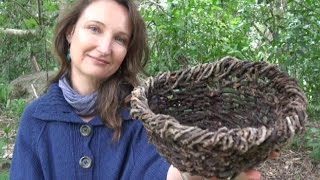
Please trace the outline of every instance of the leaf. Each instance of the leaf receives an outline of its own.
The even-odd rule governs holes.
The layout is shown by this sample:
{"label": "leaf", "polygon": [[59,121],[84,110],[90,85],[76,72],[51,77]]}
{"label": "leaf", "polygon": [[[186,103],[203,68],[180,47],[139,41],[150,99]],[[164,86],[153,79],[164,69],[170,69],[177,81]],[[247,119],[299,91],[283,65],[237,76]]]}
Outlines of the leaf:
{"label": "leaf", "polygon": [[220,7],[212,4],[211,7],[211,9],[213,12],[222,11],[224,10]]}
{"label": "leaf", "polygon": [[2,25],[6,24],[6,17],[5,16],[0,14],[0,26],[4,26]]}
{"label": "leaf", "polygon": [[50,13],[55,12],[59,10],[59,6],[58,6],[57,2],[53,1],[54,2],[50,1],[45,1],[43,7],[44,5],[44,10],[48,13]]}
{"label": "leaf", "polygon": [[24,19],[24,22],[27,29],[35,29],[38,25],[36,20],[32,18],[28,19]]}

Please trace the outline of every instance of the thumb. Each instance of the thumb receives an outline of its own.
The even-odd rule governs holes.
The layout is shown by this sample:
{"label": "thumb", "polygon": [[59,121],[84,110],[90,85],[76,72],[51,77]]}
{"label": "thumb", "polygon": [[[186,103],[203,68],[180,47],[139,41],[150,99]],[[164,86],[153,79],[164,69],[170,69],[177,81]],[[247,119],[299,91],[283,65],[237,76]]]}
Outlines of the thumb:
{"label": "thumb", "polygon": [[236,180],[260,180],[261,178],[261,173],[259,171],[255,170],[248,170],[248,171],[240,173],[235,179]]}

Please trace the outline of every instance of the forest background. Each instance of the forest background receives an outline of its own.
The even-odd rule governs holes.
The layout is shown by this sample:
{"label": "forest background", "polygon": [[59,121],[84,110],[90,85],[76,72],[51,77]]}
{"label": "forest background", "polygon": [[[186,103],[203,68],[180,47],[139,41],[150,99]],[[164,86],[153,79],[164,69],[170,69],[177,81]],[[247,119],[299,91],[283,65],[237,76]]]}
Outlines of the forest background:
{"label": "forest background", "polygon": [[[296,138],[289,149],[297,150],[310,158],[312,164],[319,168],[320,152],[320,65],[320,1],[316,0],[184,0],[140,0],[138,4],[148,27],[149,43],[151,50],[151,60],[147,68],[149,75],[155,75],[164,71],[171,71],[184,68],[202,63],[215,61],[227,55],[236,57],[243,60],[258,61],[264,61],[278,65],[281,69],[297,79],[301,87],[306,94],[309,102],[308,111],[310,124],[305,136]],[[0,153],[1,157],[0,178],[6,179],[8,175],[7,171],[10,165],[10,155],[19,118],[25,106],[30,99],[13,95],[12,82],[19,77],[40,72],[49,72],[57,70],[58,66],[52,53],[52,39],[54,26],[59,16],[59,11],[73,0],[0,0],[0,129]]]}

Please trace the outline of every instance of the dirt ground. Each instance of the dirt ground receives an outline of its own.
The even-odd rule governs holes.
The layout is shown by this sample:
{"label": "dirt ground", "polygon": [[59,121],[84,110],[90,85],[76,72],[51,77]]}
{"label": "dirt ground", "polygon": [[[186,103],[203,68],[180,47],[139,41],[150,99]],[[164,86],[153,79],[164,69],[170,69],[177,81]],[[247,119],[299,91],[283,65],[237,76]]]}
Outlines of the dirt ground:
{"label": "dirt ground", "polygon": [[[320,161],[316,161],[309,157],[310,152],[302,148],[297,148],[293,149],[287,148],[288,149],[282,150],[281,154],[279,158],[275,160],[269,160],[261,164],[261,165],[258,169],[262,172],[263,176],[263,180],[320,180]],[[315,122],[311,122],[307,124],[307,128],[315,127],[316,128],[320,128],[320,121]]]}
{"label": "dirt ground", "polygon": [[[274,160],[269,160],[263,163],[257,168],[262,172],[263,176],[262,180],[320,180],[320,162],[318,162],[309,157],[309,152],[304,149],[292,149],[288,148],[281,151],[280,157]],[[13,143],[15,137],[16,131],[16,124],[14,119],[6,118],[0,115],[0,141],[5,139],[11,142],[1,150],[0,165],[0,171],[8,171],[10,166],[9,162],[12,157]],[[307,125],[307,127],[315,127],[320,128],[320,122]],[[5,127],[11,127],[11,130],[6,132],[4,131]]]}
{"label": "dirt ground", "polygon": [[302,151],[284,150],[279,158],[275,160],[269,160],[262,164],[258,169],[262,172],[263,176],[263,180],[320,180],[320,162],[315,162],[309,157],[307,153]]}

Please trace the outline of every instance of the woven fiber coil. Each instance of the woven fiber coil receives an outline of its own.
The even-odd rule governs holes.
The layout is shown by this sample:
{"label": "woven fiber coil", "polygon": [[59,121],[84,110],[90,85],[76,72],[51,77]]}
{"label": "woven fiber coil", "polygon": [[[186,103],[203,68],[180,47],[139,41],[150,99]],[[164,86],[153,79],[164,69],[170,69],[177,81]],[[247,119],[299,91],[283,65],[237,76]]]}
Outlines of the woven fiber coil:
{"label": "woven fiber coil", "polygon": [[306,112],[307,104],[307,99],[295,80],[279,70],[277,66],[262,62],[256,62],[242,61],[232,57],[226,57],[218,61],[199,65],[183,70],[172,72],[166,72],[146,80],[145,84],[137,87],[132,91],[131,104],[131,114],[133,118],[141,120],[148,133],[149,141],[155,145],[160,153],[171,163],[181,171],[206,177],[216,176],[220,178],[228,178],[245,170],[253,168],[267,159],[268,155],[275,149],[283,148],[295,134],[303,132],[307,116]]}

